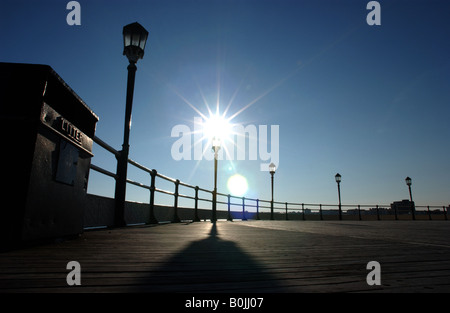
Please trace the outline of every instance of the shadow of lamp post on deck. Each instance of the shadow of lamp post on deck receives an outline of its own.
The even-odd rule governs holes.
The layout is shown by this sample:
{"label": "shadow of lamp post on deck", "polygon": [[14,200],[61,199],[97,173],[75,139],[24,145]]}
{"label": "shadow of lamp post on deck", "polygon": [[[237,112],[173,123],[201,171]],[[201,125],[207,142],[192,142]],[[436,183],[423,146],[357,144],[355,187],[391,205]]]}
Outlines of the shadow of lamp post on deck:
{"label": "shadow of lamp post on deck", "polygon": [[341,201],[340,188],[341,176],[338,172],[335,176],[336,184],[337,182],[338,191],[339,207],[339,220],[342,220],[342,216]]}
{"label": "shadow of lamp post on deck", "polygon": [[122,149],[117,156],[117,165],[115,193],[115,216],[114,220],[115,226],[125,226],[126,224],[124,217],[125,198],[126,192],[127,169],[129,150],[129,138],[131,123],[131,116],[135,78],[135,74],[137,69],[136,64],[138,60],[143,58],[145,47],[149,32],[138,23],[137,22],[124,26],[123,30],[124,48],[123,55],[126,55],[129,61],[128,70],[126,104],[124,134]]}
{"label": "shadow of lamp post on deck", "polygon": [[405,181],[407,186],[408,186],[410,198],[411,206],[412,219],[415,220],[415,206],[413,202],[412,195],[411,187],[412,183],[412,179],[410,177],[406,177]]}
{"label": "shadow of lamp post on deck", "polygon": [[212,215],[211,222],[216,222],[217,220],[216,209],[217,211],[217,176],[218,156],[218,151],[220,150],[221,144],[220,138],[215,136],[212,140],[212,150],[214,153],[214,181],[213,200]]}
{"label": "shadow of lamp post on deck", "polygon": [[270,219],[273,220],[274,220],[274,182],[274,176],[276,169],[276,165],[273,163],[272,162],[269,166],[269,171],[271,175],[271,212]]}

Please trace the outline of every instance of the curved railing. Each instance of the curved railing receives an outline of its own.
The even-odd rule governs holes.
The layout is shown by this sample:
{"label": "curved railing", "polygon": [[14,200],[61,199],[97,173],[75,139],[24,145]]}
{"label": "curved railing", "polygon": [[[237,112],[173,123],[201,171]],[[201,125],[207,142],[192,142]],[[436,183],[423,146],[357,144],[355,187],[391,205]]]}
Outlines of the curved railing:
{"label": "curved railing", "polygon": [[[177,179],[172,178],[159,173],[154,169],[150,169],[140,164],[133,160],[128,159],[129,164],[149,174],[151,178],[151,185],[146,185],[139,182],[127,179],[127,183],[149,190],[150,194],[150,201],[149,205],[150,215],[149,223],[159,223],[154,214],[155,206],[155,192],[169,195],[174,197],[172,222],[179,222],[178,209],[178,198],[182,198],[194,200],[192,221],[199,221],[198,211],[199,207],[199,201],[213,203],[213,190],[210,190],[188,184]],[[363,216],[368,219],[375,219],[380,220],[388,216],[392,219],[398,220],[400,216],[413,219],[416,217],[423,219],[443,219],[447,220],[448,207],[442,206],[416,206],[412,213],[392,209],[390,205],[385,204],[367,205],[341,204],[342,213],[349,219],[362,220]],[[269,215],[272,219],[275,214],[275,219],[298,219],[303,220],[310,219],[321,220],[328,219],[325,217],[338,216],[339,204],[316,204],[285,202],[273,201],[273,209],[274,215]],[[257,219],[261,219],[261,215],[267,215],[267,212],[262,213],[260,209],[272,209],[272,201],[266,200],[243,197],[239,197],[228,194],[217,192],[217,196],[226,198],[226,202],[217,198],[216,203],[227,205],[227,220],[233,220],[233,216],[238,212],[242,220],[246,220],[249,216],[249,209],[254,210],[250,213]],[[174,191],[162,189],[156,187],[156,177],[165,180],[174,184]],[[99,138],[95,136],[94,142],[117,157],[120,153]],[[117,180],[117,175],[98,166],[91,163],[90,168],[93,170],[113,178]],[[179,193],[179,186],[183,186],[194,190],[195,196]],[[211,194],[211,199],[199,197],[199,191]],[[241,210],[236,211],[230,208],[241,207]]]}

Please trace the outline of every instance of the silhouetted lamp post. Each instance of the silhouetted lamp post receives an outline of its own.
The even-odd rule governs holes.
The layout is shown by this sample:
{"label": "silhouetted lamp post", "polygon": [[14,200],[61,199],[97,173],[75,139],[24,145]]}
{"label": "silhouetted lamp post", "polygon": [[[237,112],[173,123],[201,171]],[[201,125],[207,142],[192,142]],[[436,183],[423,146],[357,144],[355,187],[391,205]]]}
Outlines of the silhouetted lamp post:
{"label": "silhouetted lamp post", "polygon": [[220,139],[216,137],[215,136],[212,140],[212,149],[214,153],[214,183],[213,198],[213,202],[212,215],[211,222],[216,222],[217,218],[216,216],[217,204],[217,175],[218,155],[218,151],[220,150],[221,144]]}
{"label": "silhouetted lamp post", "polygon": [[341,203],[340,188],[341,176],[338,172],[335,176],[335,179],[337,183],[338,189],[339,206],[339,220],[342,220],[342,214]]}
{"label": "silhouetted lamp post", "polygon": [[412,194],[411,190],[412,180],[410,177],[406,177],[405,181],[408,187],[409,191],[411,205],[412,219],[415,220],[415,206],[413,202]]}
{"label": "silhouetted lamp post", "polygon": [[117,165],[115,195],[115,226],[125,226],[124,212],[126,189],[127,169],[129,150],[129,138],[133,97],[135,78],[135,74],[137,69],[136,64],[138,60],[143,58],[145,47],[149,32],[138,23],[133,23],[125,26],[123,30],[124,48],[123,55],[126,55],[129,61],[128,70],[126,104],[124,134],[122,149],[117,157],[118,161]]}
{"label": "silhouetted lamp post", "polygon": [[271,175],[271,215],[270,219],[273,220],[274,220],[274,183],[274,176],[276,168],[275,164],[273,163],[272,162],[269,166],[269,171]]}

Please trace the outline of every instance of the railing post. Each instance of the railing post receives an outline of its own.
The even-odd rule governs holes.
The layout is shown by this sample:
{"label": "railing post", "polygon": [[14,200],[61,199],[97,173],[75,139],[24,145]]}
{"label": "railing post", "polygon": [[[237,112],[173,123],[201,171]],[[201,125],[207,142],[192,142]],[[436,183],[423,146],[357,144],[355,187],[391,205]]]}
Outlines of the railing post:
{"label": "railing post", "polygon": [[302,203],[302,220],[305,220],[304,203]]}
{"label": "railing post", "polygon": [[243,209],[242,215],[243,213],[242,220],[244,221],[248,220],[247,219],[245,215],[245,197],[242,197],[242,211]]}
{"label": "railing post", "polygon": [[193,221],[195,222],[199,222],[200,220],[198,214],[198,192],[199,188],[197,185],[195,188],[195,201],[194,206],[195,204],[194,209],[194,217]]}
{"label": "railing post", "polygon": [[361,221],[362,220],[360,208],[360,205],[358,205],[358,210],[359,220]]}
{"label": "railing post", "polygon": [[150,194],[150,211],[149,224],[158,224],[158,220],[156,218],[154,214],[154,206],[155,186],[155,179],[157,172],[154,168],[150,173],[151,177]]}
{"label": "railing post", "polygon": [[286,218],[284,219],[288,220],[288,202],[286,202],[285,205]]}
{"label": "railing post", "polygon": [[271,195],[272,193],[271,202],[271,207],[270,220],[274,220],[274,175],[275,171],[271,172]]}
{"label": "railing post", "polygon": [[229,221],[233,221],[231,214],[230,208],[231,206],[230,197],[231,197],[229,193],[227,196],[228,201],[227,205],[228,203],[228,215],[227,220]]}
{"label": "railing post", "polygon": [[177,179],[175,182],[174,202],[174,215],[172,221],[172,223],[177,223],[181,222],[181,221],[178,215],[178,189],[180,181]]}
{"label": "railing post", "polygon": [[320,204],[319,207],[320,220],[323,220],[322,209],[322,204]]}
{"label": "railing post", "polygon": [[257,214],[256,219],[259,220],[260,220],[259,211],[259,199],[257,199],[256,202]]}

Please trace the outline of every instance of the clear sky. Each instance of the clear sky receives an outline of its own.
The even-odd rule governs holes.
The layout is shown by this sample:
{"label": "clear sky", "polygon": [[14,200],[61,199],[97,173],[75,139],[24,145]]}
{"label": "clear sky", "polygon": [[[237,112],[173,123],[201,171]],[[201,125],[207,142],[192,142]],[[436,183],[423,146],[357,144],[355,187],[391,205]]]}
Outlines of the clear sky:
{"label": "clear sky", "polygon": [[[450,201],[450,43],[450,1],[381,1],[381,25],[368,26],[366,18],[369,13],[366,0],[267,1],[263,0],[160,0],[154,1],[80,0],[81,25],[68,26],[66,18],[71,11],[66,9],[67,1],[39,1],[1,0],[0,5],[0,61],[48,64],[61,76],[99,117],[96,135],[118,150],[122,145],[128,60],[123,55],[122,27],[137,21],[150,32],[144,57],[137,65],[130,147],[130,158],[165,175],[211,190],[213,186],[213,160],[195,160],[193,150],[191,160],[175,160],[172,149],[179,138],[170,136],[179,124],[194,130],[194,118],[201,117],[192,106],[207,116],[207,105],[214,111],[218,102],[220,112],[234,117],[232,122],[243,126],[254,125],[258,131],[258,148],[266,138],[270,145],[271,126],[278,126],[278,166],[275,176],[275,201],[337,204],[337,189],[334,175],[338,172],[342,175],[341,192],[343,204],[387,204],[410,197],[404,178],[411,176],[414,201],[419,205],[447,205]],[[219,160],[218,192],[228,193],[227,180],[236,172],[246,178],[249,186],[246,196],[270,200],[270,173],[260,170],[260,163],[267,163],[260,152],[253,161],[248,147],[244,160]],[[114,181],[91,171],[89,192],[112,196],[114,192]],[[95,145],[93,163],[115,172],[115,159]],[[148,193],[129,186],[126,199],[148,202]],[[149,178],[129,168],[130,178],[149,184]],[[267,127],[269,135],[262,134],[260,126]],[[161,187],[173,191],[171,185]]]}

